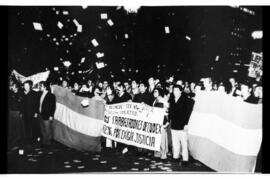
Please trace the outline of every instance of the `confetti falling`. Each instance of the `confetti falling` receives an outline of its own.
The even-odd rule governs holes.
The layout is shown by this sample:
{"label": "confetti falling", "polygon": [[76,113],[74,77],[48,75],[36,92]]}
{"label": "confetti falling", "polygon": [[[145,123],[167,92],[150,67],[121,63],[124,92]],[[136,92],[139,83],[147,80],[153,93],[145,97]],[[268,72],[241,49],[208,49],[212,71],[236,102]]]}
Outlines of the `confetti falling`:
{"label": "confetti falling", "polygon": [[170,30],[168,26],[166,26],[165,29],[165,33],[168,34],[170,33]]}
{"label": "confetti falling", "polygon": [[85,59],[85,57],[84,57],[81,59],[81,63],[84,63]]}
{"label": "confetti falling", "polygon": [[59,21],[58,21],[57,25],[59,29],[62,29],[63,28],[63,24]]}
{"label": "confetti falling", "polygon": [[65,67],[69,67],[71,64],[71,62],[69,61],[64,61],[63,63]]}
{"label": "confetti falling", "polygon": [[101,19],[107,19],[108,17],[106,13],[101,13]]}
{"label": "confetti falling", "polygon": [[63,15],[68,15],[69,14],[68,11],[63,11]]}
{"label": "confetti falling", "polygon": [[96,54],[97,58],[99,58],[104,57],[104,53],[99,52],[97,53]]}
{"label": "confetti falling", "polygon": [[111,26],[115,25],[114,24],[112,20],[110,19],[106,22]]}
{"label": "confetti falling", "polygon": [[91,40],[91,43],[96,47],[99,45],[96,39],[92,39],[94,40]]}
{"label": "confetti falling", "polygon": [[42,31],[43,29],[41,24],[37,22],[33,22],[34,29],[38,31]]}
{"label": "confetti falling", "polygon": [[190,41],[192,39],[188,36],[185,36],[186,39]]}

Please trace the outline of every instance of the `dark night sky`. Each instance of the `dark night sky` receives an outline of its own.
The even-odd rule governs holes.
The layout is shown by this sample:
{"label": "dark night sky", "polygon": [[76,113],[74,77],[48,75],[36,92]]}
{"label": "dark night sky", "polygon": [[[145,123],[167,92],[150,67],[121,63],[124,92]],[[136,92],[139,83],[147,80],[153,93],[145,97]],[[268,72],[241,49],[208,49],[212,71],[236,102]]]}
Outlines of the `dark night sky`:
{"label": "dark night sky", "polygon": [[[204,75],[212,75],[218,79],[232,74],[233,69],[239,69],[240,75],[245,76],[247,68],[242,65],[250,62],[251,51],[262,52],[261,40],[253,40],[250,33],[255,30],[262,30],[262,9],[258,7],[246,7],[255,11],[256,15],[250,15],[237,8],[212,6],[188,7],[141,7],[137,14],[129,14],[122,8],[118,10],[114,7],[89,7],[85,10],[81,7],[39,7],[35,6],[31,7],[8,7],[9,12],[8,29],[8,50],[9,70],[15,69],[20,73],[26,76],[43,71],[47,68],[53,70],[53,66],[64,67],[59,59],[69,60],[72,64],[70,70],[76,73],[80,70],[86,70],[98,60],[105,62],[108,66],[101,71],[101,75],[107,75],[111,72],[116,75],[130,77],[138,76],[142,78],[148,75],[157,75],[161,76],[176,72],[183,78],[188,76],[197,77]],[[100,19],[100,13],[108,13],[108,19],[112,19],[115,25],[109,26],[105,20]],[[74,17],[82,25],[83,29],[82,33],[77,33],[73,21]],[[42,23],[43,31],[36,31],[33,27],[33,22]],[[235,28],[244,29],[237,32],[243,37],[239,38],[231,35]],[[94,37],[100,45],[96,48],[90,43]],[[134,70],[129,74],[121,72],[122,68]],[[98,52],[102,52],[106,55],[99,59],[95,55]],[[165,34],[164,26],[169,26],[171,34]],[[58,20],[64,24],[63,30],[57,27]],[[86,57],[86,62],[78,66],[82,57]],[[63,35],[69,37],[68,41],[60,40]],[[220,55],[220,60],[215,63],[215,56]],[[63,10],[69,11],[69,15],[62,15]],[[56,38],[60,45],[56,45],[52,38]],[[125,32],[130,36],[127,40],[124,36]],[[185,37],[186,35],[192,38],[189,42]],[[234,56],[230,53],[238,53],[240,56]],[[158,64],[161,72],[157,74]],[[241,66],[234,66],[237,61]],[[75,32],[77,36],[70,38]],[[137,68],[139,73],[134,73]],[[237,52],[236,48],[242,48]],[[59,11],[58,16],[55,11]]]}

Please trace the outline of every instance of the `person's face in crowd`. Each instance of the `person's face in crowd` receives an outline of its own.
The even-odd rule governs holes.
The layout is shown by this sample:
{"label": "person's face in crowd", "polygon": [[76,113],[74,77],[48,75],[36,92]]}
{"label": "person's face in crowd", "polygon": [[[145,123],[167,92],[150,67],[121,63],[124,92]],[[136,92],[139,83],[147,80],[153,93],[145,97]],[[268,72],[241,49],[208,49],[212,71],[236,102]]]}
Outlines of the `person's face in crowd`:
{"label": "person's face in crowd", "polygon": [[29,92],[31,88],[29,84],[30,83],[24,83],[24,89],[27,94]]}
{"label": "person's face in crowd", "polygon": [[124,92],[124,87],[122,85],[118,85],[117,89],[119,94],[125,93]]}
{"label": "person's face in crowd", "polygon": [[230,78],[229,80],[232,86],[234,87],[236,84],[236,83],[234,78]]}
{"label": "person's face in crowd", "polygon": [[262,97],[262,88],[263,87],[259,86],[255,88],[254,92],[254,96],[261,99]]}
{"label": "person's face in crowd", "polygon": [[199,85],[198,84],[195,88],[195,93],[199,91],[201,91],[202,87]]}
{"label": "person's face in crowd", "polygon": [[88,80],[87,84],[90,86],[92,86],[92,80]]}
{"label": "person's face in crowd", "polygon": [[131,85],[133,89],[138,87],[138,85],[136,81],[134,79],[131,84]]}
{"label": "person's face in crowd", "polygon": [[103,88],[103,86],[102,82],[99,82],[98,85],[98,87]]}
{"label": "person's face in crowd", "polygon": [[114,96],[111,89],[109,88],[107,88],[106,93],[107,96],[110,102],[111,101],[114,99]]}
{"label": "person's face in crowd", "polygon": [[182,92],[181,92],[179,88],[173,88],[173,93],[175,97],[175,98],[179,98],[180,97]]}
{"label": "person's face in crowd", "polygon": [[207,78],[203,81],[203,85],[204,85],[206,91],[210,91],[212,88],[212,83],[211,79]]}
{"label": "person's face in crowd", "polygon": [[148,82],[149,86],[155,85],[154,84],[154,78],[152,77],[151,76],[148,80]]}
{"label": "person's face in crowd", "polygon": [[100,96],[101,92],[97,87],[94,92],[94,96]]}
{"label": "person's face in crowd", "polygon": [[247,85],[243,85],[242,83],[241,88],[241,94],[244,100],[246,100],[250,95],[250,90],[248,86]]}
{"label": "person's face in crowd", "polygon": [[62,83],[62,87],[67,88],[67,84],[68,85],[66,80],[65,79]]}
{"label": "person's face in crowd", "polygon": [[79,87],[78,83],[74,83],[74,90],[78,90],[79,88]]}
{"label": "person's face in crowd", "polygon": [[185,82],[185,87],[189,87],[189,83],[187,82]]}
{"label": "person's face in crowd", "polygon": [[11,91],[14,83],[12,80],[11,80],[9,84],[9,88]]}
{"label": "person's face in crowd", "polygon": [[46,89],[44,85],[42,84],[40,84],[39,87],[41,92],[44,92]]}
{"label": "person's face in crowd", "polygon": [[159,94],[158,90],[155,89],[153,94],[154,98],[156,98],[160,95]]}
{"label": "person's face in crowd", "polygon": [[103,83],[103,87],[106,88],[108,87],[108,81],[104,81]]}
{"label": "person's face in crowd", "polygon": [[222,85],[221,84],[218,88],[218,91],[221,92],[225,93],[225,87]]}
{"label": "person's face in crowd", "polygon": [[195,83],[193,81],[190,85],[191,90],[194,91],[195,89]]}
{"label": "person's face in crowd", "polygon": [[182,86],[183,86],[183,81],[181,80],[177,80],[176,84]]}
{"label": "person's face in crowd", "polygon": [[18,87],[14,82],[11,86],[11,90],[15,93],[19,92],[18,91]]}
{"label": "person's face in crowd", "polygon": [[185,85],[184,92],[186,93],[190,93],[190,89],[186,86]]}
{"label": "person's face in crowd", "polygon": [[213,90],[216,91],[218,90],[218,88],[217,84],[213,84]]}
{"label": "person's face in crowd", "polygon": [[255,90],[258,85],[257,85],[255,82],[252,86],[253,91],[255,91]]}
{"label": "person's face in crowd", "polygon": [[126,89],[129,89],[130,87],[128,82],[125,82],[124,85]]}
{"label": "person's face in crowd", "polygon": [[139,87],[140,94],[141,93],[145,93],[146,89],[146,87],[142,82]]}
{"label": "person's face in crowd", "polygon": [[83,84],[82,87],[83,91],[86,90],[87,90],[87,88],[86,84]]}

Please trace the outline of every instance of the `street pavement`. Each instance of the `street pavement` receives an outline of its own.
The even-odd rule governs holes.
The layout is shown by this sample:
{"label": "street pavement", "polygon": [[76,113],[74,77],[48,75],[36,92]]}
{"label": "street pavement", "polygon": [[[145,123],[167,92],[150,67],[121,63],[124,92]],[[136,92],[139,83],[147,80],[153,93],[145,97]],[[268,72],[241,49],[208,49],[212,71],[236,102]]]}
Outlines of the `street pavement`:
{"label": "street pavement", "polygon": [[66,173],[104,173],[106,172],[115,173],[178,173],[209,172],[213,173],[214,171],[201,163],[191,158],[189,163],[186,167],[178,162],[173,161],[170,154],[167,160],[163,160],[137,152],[130,152],[124,155],[118,152],[104,148],[99,152],[84,152],[73,149],[56,142],[48,148],[44,148],[39,145],[35,145],[8,151],[7,155],[8,163],[7,167],[8,173],[16,174],[21,173],[27,174]]}

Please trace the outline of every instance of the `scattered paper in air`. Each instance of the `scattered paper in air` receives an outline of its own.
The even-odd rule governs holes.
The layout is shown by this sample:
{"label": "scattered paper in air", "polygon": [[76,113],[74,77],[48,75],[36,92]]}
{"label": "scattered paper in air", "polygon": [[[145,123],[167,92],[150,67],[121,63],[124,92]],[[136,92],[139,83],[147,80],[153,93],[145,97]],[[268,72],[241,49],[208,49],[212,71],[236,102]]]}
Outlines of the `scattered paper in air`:
{"label": "scattered paper in air", "polygon": [[64,61],[63,63],[65,67],[69,67],[71,64],[72,63],[68,61]]}
{"label": "scattered paper in air", "polygon": [[168,34],[170,33],[170,30],[168,26],[166,26],[165,29],[165,33]]}
{"label": "scattered paper in air", "polygon": [[68,11],[63,11],[63,15],[68,15],[69,14]]}
{"label": "scattered paper in air", "polygon": [[114,24],[112,20],[110,19],[106,22],[111,26],[115,25]]}
{"label": "scattered paper in air", "polygon": [[107,13],[101,13],[101,19],[107,19],[108,18]]}
{"label": "scattered paper in air", "polygon": [[186,39],[190,41],[192,39],[188,36],[185,36]]}
{"label": "scattered paper in air", "polygon": [[40,23],[34,22],[33,21],[34,29],[37,30],[42,31],[43,29],[42,30],[42,25]]}
{"label": "scattered paper in air", "polygon": [[100,69],[105,67],[105,64],[102,62],[96,62],[96,66],[99,70]]}
{"label": "scattered paper in air", "polygon": [[58,21],[57,25],[61,30],[63,28],[63,24],[59,21]]}
{"label": "scattered paper in air", "polygon": [[82,32],[82,25],[78,25],[77,28],[77,32]]}
{"label": "scattered paper in air", "polygon": [[99,58],[100,58],[104,56],[104,53],[101,53],[99,52],[95,55]]}
{"label": "scattered paper in air", "polygon": [[95,40],[97,39],[94,39],[91,41],[94,46],[97,47],[99,45],[97,41]]}
{"label": "scattered paper in air", "polygon": [[81,59],[81,63],[84,63],[85,59],[85,57],[84,57]]}

